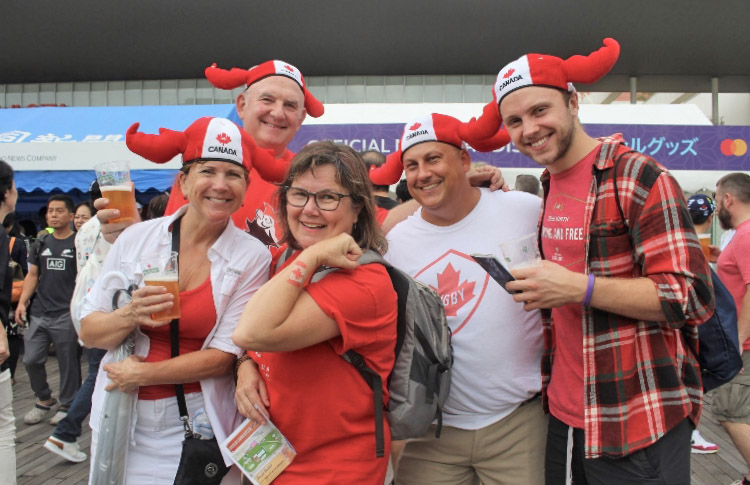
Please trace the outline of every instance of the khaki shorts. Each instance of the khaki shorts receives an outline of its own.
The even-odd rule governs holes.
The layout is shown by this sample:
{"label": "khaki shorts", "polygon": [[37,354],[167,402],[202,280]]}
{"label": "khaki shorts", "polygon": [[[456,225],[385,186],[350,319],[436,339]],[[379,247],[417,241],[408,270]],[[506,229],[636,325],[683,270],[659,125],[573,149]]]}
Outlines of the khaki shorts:
{"label": "khaki shorts", "polygon": [[443,425],[441,437],[436,439],[434,424],[422,438],[407,442],[397,467],[396,480],[397,485],[469,485],[505,483],[509,484],[542,485],[544,481],[544,463],[548,416],[543,414],[541,397],[526,402],[500,421],[478,430],[465,430]]}
{"label": "khaki shorts", "polygon": [[742,356],[744,371],[735,377],[732,381],[717,388],[713,393],[713,399],[712,410],[718,421],[723,422],[732,422],[750,424],[750,350],[744,352]]}

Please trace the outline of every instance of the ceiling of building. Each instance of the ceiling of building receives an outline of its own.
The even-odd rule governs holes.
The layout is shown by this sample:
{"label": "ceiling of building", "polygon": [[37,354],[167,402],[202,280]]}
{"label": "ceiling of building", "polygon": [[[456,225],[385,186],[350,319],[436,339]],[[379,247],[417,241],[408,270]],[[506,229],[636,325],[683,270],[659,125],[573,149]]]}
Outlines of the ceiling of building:
{"label": "ceiling of building", "polygon": [[248,67],[274,57],[293,63],[307,76],[443,74],[494,74],[506,63],[530,51],[561,56],[590,53],[600,47],[603,37],[613,37],[622,44],[621,57],[609,76],[590,89],[601,91],[629,91],[629,77],[638,77],[638,91],[685,92],[711,92],[711,77],[718,77],[720,92],[750,92],[750,3],[746,0],[723,0],[715,3],[702,0],[632,0],[616,2],[597,0],[529,0],[512,2],[505,0],[382,0],[378,1],[338,0],[315,1],[159,0],[40,0],[5,3],[0,21],[0,84],[114,80],[190,79],[202,77],[204,68],[215,61],[221,67]]}

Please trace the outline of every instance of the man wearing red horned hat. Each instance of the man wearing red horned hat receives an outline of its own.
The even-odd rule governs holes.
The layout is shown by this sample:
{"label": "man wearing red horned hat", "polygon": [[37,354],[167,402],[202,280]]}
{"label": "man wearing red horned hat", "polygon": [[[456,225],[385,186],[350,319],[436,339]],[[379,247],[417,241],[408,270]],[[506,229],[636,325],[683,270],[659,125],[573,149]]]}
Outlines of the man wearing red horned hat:
{"label": "man wearing red horned hat", "polygon": [[[243,128],[253,139],[259,148],[268,150],[276,159],[280,167],[285,170],[294,154],[286,149],[308,114],[314,117],[321,117],[325,107],[307,90],[304,78],[298,69],[291,64],[278,60],[269,60],[248,70],[237,68],[226,70],[213,65],[205,69],[206,78],[215,86],[222,89],[233,89],[243,85],[247,87],[236,99],[236,110],[242,121]],[[276,214],[273,196],[276,186],[253,168],[250,173],[250,179],[244,204],[232,217],[235,225],[259,239],[269,248],[277,247],[281,234],[276,223]],[[101,210],[97,215],[103,223],[102,234],[112,243],[129,223],[106,224],[107,220],[117,216],[111,209],[106,209],[106,204],[97,201],[95,205]],[[171,214],[187,203],[176,181],[170,193],[166,214]]]}
{"label": "man wearing red horned hat", "polygon": [[543,176],[544,206],[539,228],[540,244],[544,259],[542,266],[513,271],[517,280],[506,285],[527,311],[543,310],[545,348],[542,365],[544,405],[550,413],[545,465],[546,483],[630,484],[635,483],[685,484],[690,482],[690,439],[701,413],[702,382],[696,357],[698,346],[696,326],[709,318],[713,310],[713,293],[709,272],[680,187],[665,168],[647,156],[629,149],[618,134],[596,140],[585,133],[577,116],[579,105],[572,82],[594,83],[611,69],[619,55],[619,43],[605,38],[603,47],[589,56],[574,56],[565,60],[550,55],[528,54],[502,68],[493,89],[494,102],[473,125],[475,132],[496,130],[502,120],[518,150],[546,168]]}
{"label": "man wearing red horned hat", "polygon": [[470,257],[472,253],[500,255],[499,244],[534,232],[541,208],[539,198],[523,192],[493,192],[471,186],[467,178],[470,160],[465,141],[478,151],[491,151],[507,144],[510,140],[503,129],[487,137],[475,135],[456,119],[442,114],[434,114],[406,123],[398,150],[389,155],[385,164],[370,171],[370,179],[377,184],[393,184],[405,173],[409,192],[422,208],[389,232],[386,260],[437,291],[444,304],[454,352],[450,392],[437,422],[420,438],[406,442],[396,467],[396,483],[403,485],[432,484],[461,485],[509,483],[530,485],[543,484],[544,443],[547,419],[541,408],[539,363],[543,346],[540,312],[527,312]]}

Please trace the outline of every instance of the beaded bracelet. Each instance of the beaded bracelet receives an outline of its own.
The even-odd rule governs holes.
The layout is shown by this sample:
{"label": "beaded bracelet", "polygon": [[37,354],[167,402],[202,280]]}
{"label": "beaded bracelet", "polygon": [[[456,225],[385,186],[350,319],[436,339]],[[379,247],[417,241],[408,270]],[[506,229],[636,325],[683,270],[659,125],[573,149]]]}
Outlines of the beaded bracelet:
{"label": "beaded bracelet", "polygon": [[252,359],[250,357],[248,354],[244,354],[243,356],[239,358],[235,361],[234,370],[234,377],[235,383],[236,383],[238,376],[238,372],[241,365],[245,362]]}

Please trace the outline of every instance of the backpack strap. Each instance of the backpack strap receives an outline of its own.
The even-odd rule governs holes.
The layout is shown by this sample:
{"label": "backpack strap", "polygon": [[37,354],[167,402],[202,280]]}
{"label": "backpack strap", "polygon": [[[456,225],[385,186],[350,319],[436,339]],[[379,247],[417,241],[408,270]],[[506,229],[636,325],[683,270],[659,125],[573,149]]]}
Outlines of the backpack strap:
{"label": "backpack strap", "polygon": [[36,259],[38,263],[40,262],[42,250],[44,246],[46,238],[49,237],[50,233],[46,232],[40,236],[37,240],[36,247]]}
{"label": "backpack strap", "polygon": [[376,442],[376,457],[384,457],[384,439],[383,412],[384,404],[382,390],[382,380],[379,374],[373,370],[364,362],[364,358],[354,350],[350,350],[342,355],[342,358],[354,366],[373,391],[374,397],[375,434]]}

